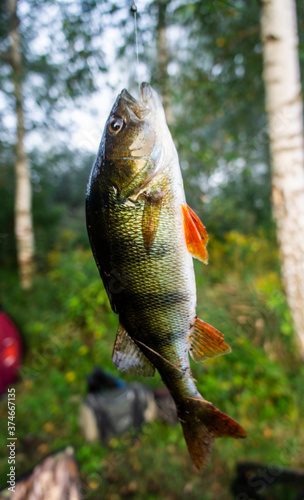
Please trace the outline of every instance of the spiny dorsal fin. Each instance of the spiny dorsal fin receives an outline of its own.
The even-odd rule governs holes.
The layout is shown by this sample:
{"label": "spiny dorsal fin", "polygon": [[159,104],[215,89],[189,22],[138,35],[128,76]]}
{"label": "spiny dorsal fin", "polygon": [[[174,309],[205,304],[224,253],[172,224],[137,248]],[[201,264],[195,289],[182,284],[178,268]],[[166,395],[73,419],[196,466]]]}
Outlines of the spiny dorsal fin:
{"label": "spiny dorsal fin", "polygon": [[206,248],[208,241],[208,235],[205,227],[193,210],[187,205],[182,205],[182,209],[184,218],[184,228],[187,246],[189,252],[196,258],[206,264],[208,263],[208,256]]}
{"label": "spiny dorsal fin", "polygon": [[156,234],[159,222],[159,219],[161,211],[163,194],[162,192],[153,194],[145,194],[145,204],[143,213],[142,224],[142,231],[145,248],[148,254],[152,247]]}
{"label": "spiny dorsal fin", "polygon": [[119,324],[115,343],[113,351],[112,360],[115,365],[119,370],[136,375],[150,377],[154,376],[155,368],[142,352],[121,324]]}
{"label": "spiny dorsal fin", "polygon": [[190,353],[194,361],[198,362],[224,354],[231,352],[231,348],[224,340],[224,335],[216,329],[207,323],[197,317],[191,334],[190,341],[191,342]]}

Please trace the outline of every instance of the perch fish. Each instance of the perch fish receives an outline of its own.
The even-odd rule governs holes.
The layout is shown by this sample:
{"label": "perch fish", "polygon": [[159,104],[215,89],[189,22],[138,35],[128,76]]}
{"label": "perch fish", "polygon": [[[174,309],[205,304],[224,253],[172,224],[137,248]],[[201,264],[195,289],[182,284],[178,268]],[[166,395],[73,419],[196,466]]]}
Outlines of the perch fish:
{"label": "perch fish", "polygon": [[167,125],[160,97],[147,83],[142,83],[139,100],[134,99],[125,89],[119,94],[108,118],[95,162],[92,169],[87,189],[86,212],[88,233],[93,253],[113,310],[119,315],[119,325],[113,352],[113,362],[119,370],[141,376],[153,376],[156,367],[174,399],[188,449],[194,464],[199,468],[204,467],[209,459],[215,437],[244,438],[247,432],[233,419],[221,412],[201,396],[197,389],[190,370],[189,353],[196,362],[230,352],[230,348],[219,331],[196,316],[196,290],[192,256],[206,263],[208,235],[203,224],[186,202],[177,152]]}

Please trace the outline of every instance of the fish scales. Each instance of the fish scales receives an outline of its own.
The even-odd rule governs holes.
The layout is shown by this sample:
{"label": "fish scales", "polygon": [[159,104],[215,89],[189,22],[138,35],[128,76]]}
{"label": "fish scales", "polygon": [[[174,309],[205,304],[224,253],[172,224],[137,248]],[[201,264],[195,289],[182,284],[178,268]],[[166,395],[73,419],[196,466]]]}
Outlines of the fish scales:
{"label": "fish scales", "polygon": [[119,316],[119,326],[113,352],[113,361],[119,369],[142,375],[153,375],[155,368],[159,371],[175,402],[188,448],[193,461],[199,469],[208,462],[215,436],[246,437],[246,431],[235,421],[218,410],[200,395],[191,374],[189,359],[189,352],[197,362],[229,351],[230,347],[224,342],[223,335],[214,328],[196,317],[196,292],[192,256],[206,262],[207,232],[198,217],[186,204],[178,158],[171,135],[167,127],[161,102],[156,92],[147,84],[142,84],[140,100],[135,100],[125,89],[118,97],[109,116],[95,163],[92,169],[87,192],[87,226],[93,253],[113,309]]}
{"label": "fish scales", "polygon": [[[188,253],[186,245],[179,244],[182,219],[178,225],[174,213],[176,207],[172,206],[173,197],[168,193],[167,206],[163,206],[159,222],[158,231],[151,252],[147,253],[143,244],[142,225],[144,206],[144,201],[137,201],[130,206],[120,202],[113,189],[108,200],[109,215],[105,219],[110,221],[108,229],[108,244],[111,249],[111,263],[119,275],[124,276],[126,282],[120,294],[120,318],[127,331],[133,331],[133,338],[138,339],[163,356],[167,357],[167,350],[172,348],[172,340],[176,346],[176,355],[173,363],[178,361],[181,357],[179,350],[184,353],[189,331],[189,324],[194,322],[195,314],[195,296],[193,297],[193,288],[194,278],[191,257]],[[165,171],[162,186],[166,188],[166,183],[170,184]],[[157,327],[158,333],[157,338],[153,333]],[[187,258],[189,262],[188,268],[184,265]],[[162,251],[162,257],[158,256]]]}

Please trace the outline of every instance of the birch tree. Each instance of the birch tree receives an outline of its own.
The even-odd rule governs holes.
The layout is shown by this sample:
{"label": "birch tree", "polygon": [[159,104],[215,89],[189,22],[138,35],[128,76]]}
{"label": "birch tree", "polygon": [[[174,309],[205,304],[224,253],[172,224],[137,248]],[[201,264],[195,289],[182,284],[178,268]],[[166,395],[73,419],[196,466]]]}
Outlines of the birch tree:
{"label": "birch tree", "polygon": [[30,169],[28,160],[24,145],[25,130],[24,125],[23,98],[23,90],[22,86],[23,78],[23,70],[19,30],[19,20],[17,10],[17,0],[9,0],[8,5],[10,19],[10,38],[11,40],[10,49],[7,54],[7,61],[10,65],[12,69],[12,78],[14,86],[15,107],[17,120],[16,141],[15,175],[16,181],[15,208],[15,231],[17,247],[17,254],[20,276],[21,287],[25,289],[31,288],[33,267],[34,245],[34,238],[32,218]]}
{"label": "birch tree", "polygon": [[[95,76],[106,70],[104,62],[104,53],[96,41],[100,39],[103,29],[103,23],[110,15],[109,1],[100,2],[76,0],[72,2],[60,2],[32,0],[6,0],[0,10],[3,17],[0,24],[0,81],[4,84],[0,91],[1,104],[5,103],[1,110],[3,114],[16,117],[16,134],[11,138],[11,130],[6,130],[7,142],[15,145],[15,181],[16,185],[15,204],[15,233],[20,280],[22,288],[27,289],[31,287],[34,258],[34,235],[32,218],[31,173],[25,147],[25,140],[28,133],[35,129],[40,135],[44,150],[50,137],[50,149],[53,148],[55,130],[61,130],[60,141],[69,140],[69,132],[62,129],[61,118],[62,111],[73,99],[73,102],[97,90],[97,82]],[[8,81],[13,84],[12,91]]]}
{"label": "birch tree", "polygon": [[294,0],[262,0],[261,25],[261,33],[264,49],[264,79],[266,91],[266,99],[272,168],[272,194],[273,212],[277,227],[277,234],[279,246],[283,281],[302,355],[304,356],[304,151],[303,128],[303,112],[298,55],[298,43],[296,19],[296,9]]}

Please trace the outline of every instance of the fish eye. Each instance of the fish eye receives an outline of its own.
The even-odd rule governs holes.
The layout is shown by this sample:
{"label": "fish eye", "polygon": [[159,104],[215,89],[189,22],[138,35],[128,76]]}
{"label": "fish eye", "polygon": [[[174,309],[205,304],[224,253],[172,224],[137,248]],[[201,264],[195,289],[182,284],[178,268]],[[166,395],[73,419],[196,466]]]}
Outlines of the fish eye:
{"label": "fish eye", "polygon": [[119,133],[122,129],[125,123],[123,119],[124,118],[112,116],[114,117],[111,117],[108,126],[108,128],[110,132],[115,134]]}

